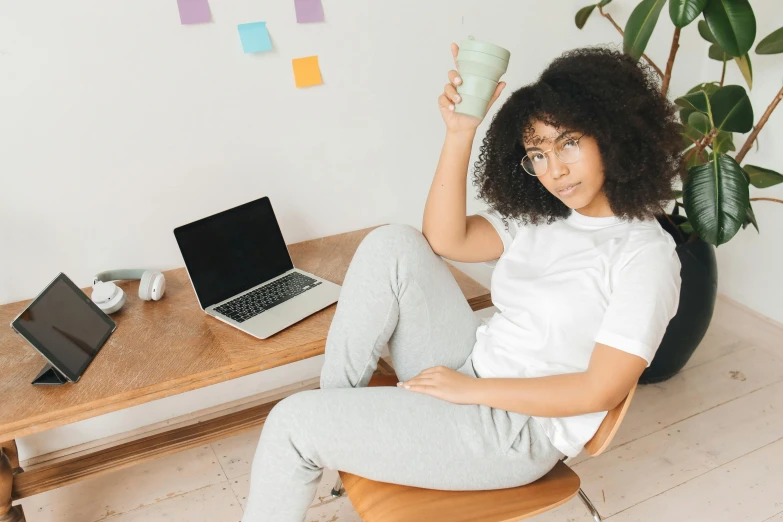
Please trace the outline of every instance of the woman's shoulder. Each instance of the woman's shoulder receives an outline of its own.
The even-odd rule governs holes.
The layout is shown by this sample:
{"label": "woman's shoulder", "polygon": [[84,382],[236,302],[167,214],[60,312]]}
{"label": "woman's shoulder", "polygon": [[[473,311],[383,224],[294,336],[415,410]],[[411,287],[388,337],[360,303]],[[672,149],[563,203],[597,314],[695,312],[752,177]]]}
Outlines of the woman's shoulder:
{"label": "woman's shoulder", "polygon": [[679,259],[676,250],[677,245],[673,237],[654,219],[648,220],[637,220],[628,224],[628,228],[622,248],[618,269],[628,264],[635,265],[645,264],[670,265],[674,267],[679,267]]}
{"label": "woman's shoulder", "polygon": [[676,242],[669,232],[664,229],[656,219],[647,219],[643,220],[633,220],[628,223],[628,242],[630,247],[639,247],[647,245],[649,247],[673,251],[676,247]]}

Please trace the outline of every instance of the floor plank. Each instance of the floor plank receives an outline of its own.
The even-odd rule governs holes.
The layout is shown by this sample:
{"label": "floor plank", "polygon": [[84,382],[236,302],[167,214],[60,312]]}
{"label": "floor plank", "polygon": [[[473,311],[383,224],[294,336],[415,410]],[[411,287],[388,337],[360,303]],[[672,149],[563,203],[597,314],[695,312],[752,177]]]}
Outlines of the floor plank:
{"label": "floor plank", "polygon": [[[683,371],[663,383],[638,386],[630,407],[615,437],[609,445],[610,450],[662,430],[675,423],[694,416],[759,389],[783,380],[783,360],[772,353],[755,347],[747,347]],[[573,466],[590,459],[583,451],[579,456],[568,462]]]}
{"label": "floor plank", "polygon": [[228,479],[233,479],[248,474],[251,470],[252,462],[261,432],[261,427],[249,431],[211,444],[218,458],[218,460]]}
{"label": "floor plank", "polygon": [[748,344],[767,350],[779,357],[783,357],[783,343],[781,335],[783,331],[783,324],[777,323],[771,319],[761,316],[724,296],[719,295],[711,323],[723,326],[728,331]]}
{"label": "floor plank", "polygon": [[115,514],[127,512],[137,508],[158,503],[165,499],[203,488],[227,480],[211,446],[207,445],[170,455],[144,463],[26,498],[21,501],[28,522],[89,522],[103,519]]}
{"label": "floor plank", "polygon": [[747,521],[763,521],[779,514],[783,508],[783,438],[675,488],[669,490],[612,517],[612,522],[645,522],[659,520],[726,522]]}
{"label": "floor plank", "polygon": [[[779,440],[783,434],[783,383],[782,381],[675,424],[666,429],[620,447],[573,467],[580,477],[583,489],[604,517],[609,517],[654,497]],[[562,520],[585,521],[591,520],[582,502],[571,502],[535,520],[554,522]]]}
{"label": "floor plank", "polygon": [[679,374],[662,383],[637,387],[638,393],[611,446],[618,446],[700,413],[774,383],[783,380],[783,360],[766,351],[751,346]]}
{"label": "floor plank", "polygon": [[236,500],[227,482],[221,482],[147,506],[142,507],[119,515],[107,518],[105,522],[241,522],[243,512]]}

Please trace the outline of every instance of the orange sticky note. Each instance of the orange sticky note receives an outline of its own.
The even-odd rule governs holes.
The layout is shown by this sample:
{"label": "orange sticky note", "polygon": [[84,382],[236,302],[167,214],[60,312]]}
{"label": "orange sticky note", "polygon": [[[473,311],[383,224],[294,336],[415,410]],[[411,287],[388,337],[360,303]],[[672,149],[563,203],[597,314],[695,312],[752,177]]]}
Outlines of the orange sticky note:
{"label": "orange sticky note", "polygon": [[318,56],[311,56],[309,57],[298,58],[292,60],[294,74],[296,86],[298,88],[312,86],[322,84],[322,80],[318,60]]}

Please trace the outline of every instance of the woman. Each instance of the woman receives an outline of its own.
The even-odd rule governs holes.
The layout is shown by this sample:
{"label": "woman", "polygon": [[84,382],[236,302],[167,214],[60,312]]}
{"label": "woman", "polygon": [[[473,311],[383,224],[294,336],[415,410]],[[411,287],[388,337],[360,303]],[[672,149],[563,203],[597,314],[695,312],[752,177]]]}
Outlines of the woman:
{"label": "woman", "polygon": [[[470,152],[479,120],[454,112],[460,75],[453,69],[438,104],[446,126],[446,137],[424,213],[423,233],[407,225],[387,225],[371,231],[359,246],[347,272],[327,341],[320,389],[296,393],[278,403],[267,418],[254,460],[245,522],[302,522],[326,466],[375,480],[441,490],[481,490],[514,487],[537,480],[562,459],[578,455],[610,409],[620,403],[650,363],[679,302],[680,266],[673,241],[652,216],[669,198],[673,182],[681,173],[680,138],[672,106],[660,93],[649,68],[616,51],[598,48],[571,51],[553,61],[535,83],[515,91],[493,118],[475,166],[474,184],[491,209],[466,217],[466,179]],[[498,311],[486,322],[476,317],[441,257],[462,262],[496,262],[490,290]],[[366,388],[387,341],[400,385]],[[506,85],[501,81],[492,102]]]}

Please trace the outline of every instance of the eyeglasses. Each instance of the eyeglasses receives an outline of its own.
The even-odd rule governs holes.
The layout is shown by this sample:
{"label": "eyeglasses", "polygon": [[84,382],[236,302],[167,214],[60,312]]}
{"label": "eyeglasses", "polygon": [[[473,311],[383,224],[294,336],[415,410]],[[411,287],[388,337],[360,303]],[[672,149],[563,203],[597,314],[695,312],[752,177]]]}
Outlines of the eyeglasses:
{"label": "eyeglasses", "polygon": [[555,141],[554,147],[546,151],[535,151],[524,156],[522,160],[521,165],[527,174],[538,177],[545,175],[548,169],[548,160],[547,153],[553,150],[559,159],[565,163],[573,163],[579,160],[580,155],[579,142],[584,135],[584,133],[577,138],[569,136],[564,136]]}

